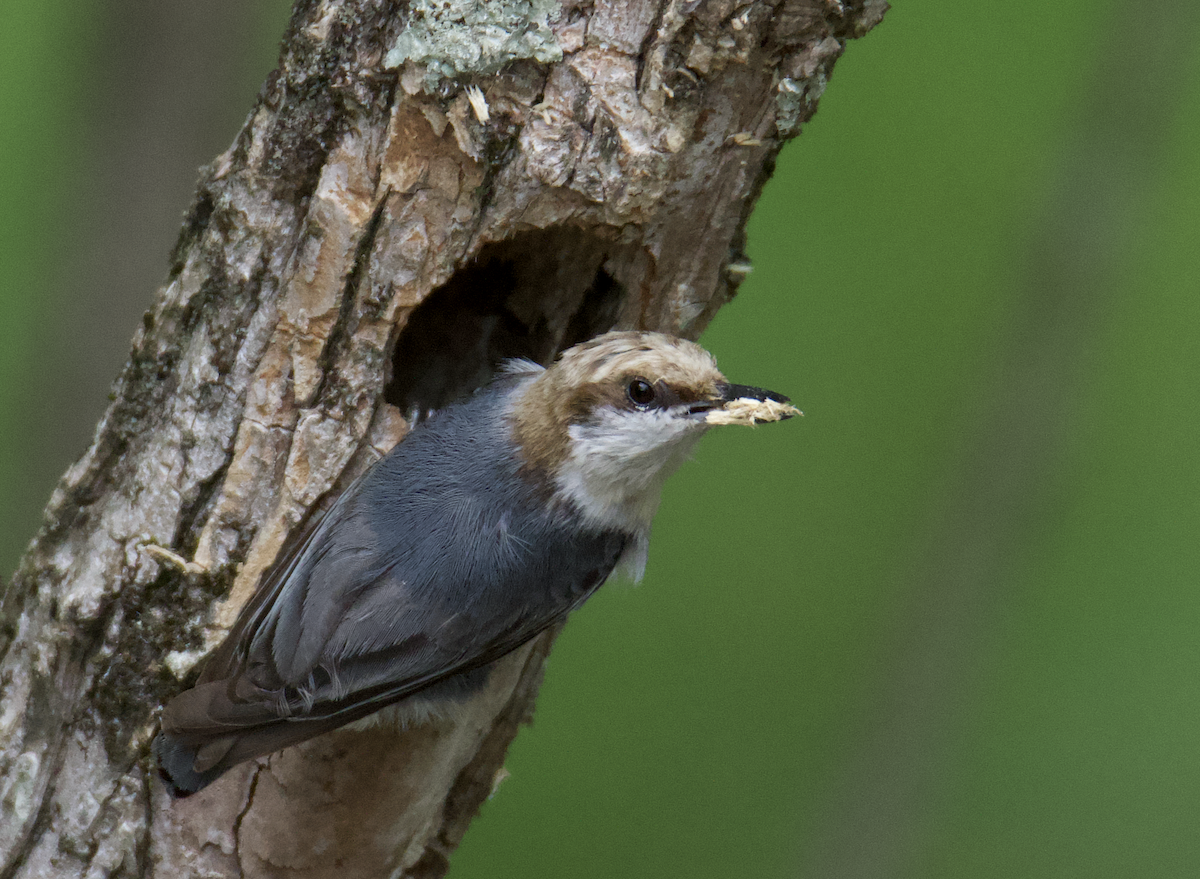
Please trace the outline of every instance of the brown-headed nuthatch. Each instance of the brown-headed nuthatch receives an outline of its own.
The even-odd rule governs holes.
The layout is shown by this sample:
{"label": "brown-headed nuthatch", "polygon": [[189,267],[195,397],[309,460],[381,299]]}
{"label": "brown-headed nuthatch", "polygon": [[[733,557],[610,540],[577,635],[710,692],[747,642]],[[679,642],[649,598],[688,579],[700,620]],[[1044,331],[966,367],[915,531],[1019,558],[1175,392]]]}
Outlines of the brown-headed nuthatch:
{"label": "brown-headed nuthatch", "polygon": [[783,395],[727,382],[709,352],[690,342],[650,332],[612,332],[571,348],[546,370],[528,361],[511,362],[488,387],[422,422],[344,494],[294,551],[270,574],[206,664],[195,686],[167,703],[153,748],[162,774],[178,795],[195,792],[240,761],[262,756],[395,705],[415,719],[463,698],[485,684],[490,664],[561,620],[620,567],[638,579],[644,567],[650,527],[664,481],[711,425],[778,421],[798,413]]}

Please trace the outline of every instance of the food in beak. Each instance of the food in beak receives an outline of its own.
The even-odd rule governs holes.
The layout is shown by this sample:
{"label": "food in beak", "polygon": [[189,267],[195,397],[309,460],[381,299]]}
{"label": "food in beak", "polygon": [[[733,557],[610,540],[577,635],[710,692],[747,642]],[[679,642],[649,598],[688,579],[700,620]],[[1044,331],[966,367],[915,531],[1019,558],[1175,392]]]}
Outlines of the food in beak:
{"label": "food in beak", "polygon": [[723,405],[708,412],[705,418],[706,423],[712,425],[738,424],[749,425],[779,421],[804,414],[789,402],[788,398],[773,392],[742,386],[731,386]]}

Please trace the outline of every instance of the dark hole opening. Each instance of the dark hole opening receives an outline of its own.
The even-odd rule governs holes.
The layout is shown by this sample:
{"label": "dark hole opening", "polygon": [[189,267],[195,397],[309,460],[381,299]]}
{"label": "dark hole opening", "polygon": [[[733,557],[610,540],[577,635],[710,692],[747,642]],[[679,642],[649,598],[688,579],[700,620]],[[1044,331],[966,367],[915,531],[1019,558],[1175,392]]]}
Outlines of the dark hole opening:
{"label": "dark hole opening", "polygon": [[393,355],[391,379],[384,396],[410,420],[419,419],[486,384],[503,360],[520,357],[545,365],[564,349],[615,327],[625,288],[614,278],[613,260],[623,248],[613,241],[571,228],[528,233],[483,247],[477,259],[462,268],[413,310],[397,341]]}

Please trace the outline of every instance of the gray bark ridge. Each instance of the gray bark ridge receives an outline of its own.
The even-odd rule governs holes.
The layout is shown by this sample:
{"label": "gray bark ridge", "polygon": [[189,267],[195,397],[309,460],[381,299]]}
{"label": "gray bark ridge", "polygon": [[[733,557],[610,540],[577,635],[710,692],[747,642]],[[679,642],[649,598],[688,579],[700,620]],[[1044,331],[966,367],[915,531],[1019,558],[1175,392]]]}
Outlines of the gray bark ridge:
{"label": "gray bark ridge", "polygon": [[[611,327],[653,329],[695,338],[745,276],[744,223],[782,145],[811,116],[846,40],[869,31],[887,9],[879,0],[518,2],[463,3],[299,0],[279,60],[238,140],[204,171],[162,289],[134,336],[132,352],[92,446],[55,489],[42,526],[5,594],[0,632],[0,877],[437,876],[502,770],[505,750],[530,713],[553,632],[516,651],[454,724],[334,732],[238,769],[195,796],[172,804],[147,765],[158,705],[183,687],[203,653],[218,643],[272,561],[320,506],[403,435],[412,416],[482,382],[500,358],[517,355],[545,361],[568,345]],[[160,547],[192,563],[168,563]]]}

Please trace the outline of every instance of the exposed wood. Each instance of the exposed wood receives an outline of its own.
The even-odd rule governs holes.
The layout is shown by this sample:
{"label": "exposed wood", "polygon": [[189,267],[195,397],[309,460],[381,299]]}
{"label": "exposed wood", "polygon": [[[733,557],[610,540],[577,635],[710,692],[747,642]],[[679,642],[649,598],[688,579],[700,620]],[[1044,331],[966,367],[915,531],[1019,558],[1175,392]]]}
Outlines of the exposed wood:
{"label": "exposed wood", "polygon": [[[405,433],[408,419],[482,382],[501,358],[518,355],[545,361],[569,344],[615,326],[657,329],[695,338],[742,278],[744,223],[781,145],[811,115],[845,40],[874,26],[887,6],[881,2],[549,2],[300,2],[293,14],[280,63],[236,143],[205,170],[163,288],[145,318],[93,448],[65,475],[47,510],[45,523],[5,596],[0,726],[0,876],[437,876],[502,767],[505,750],[532,706],[551,635],[516,653],[457,723],[407,730],[339,731],[245,767],[188,800],[170,803],[145,759],[159,704],[182,686],[204,650],[216,644],[277,554],[326,499]],[[147,545],[169,549],[200,568],[184,571]]]}

